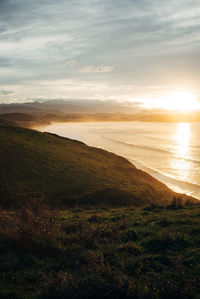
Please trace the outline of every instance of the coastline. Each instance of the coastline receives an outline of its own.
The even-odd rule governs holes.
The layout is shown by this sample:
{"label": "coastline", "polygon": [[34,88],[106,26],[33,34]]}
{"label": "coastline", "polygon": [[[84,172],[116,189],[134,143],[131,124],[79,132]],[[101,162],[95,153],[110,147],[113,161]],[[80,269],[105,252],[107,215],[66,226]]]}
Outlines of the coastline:
{"label": "coastline", "polygon": [[[126,154],[124,150],[124,153],[121,148],[120,151],[115,144],[115,146],[112,145],[112,149],[109,148],[111,147],[102,146],[102,144],[101,143],[97,144],[97,143],[94,144],[90,142],[85,141],[83,137],[84,131],[81,132],[79,136],[72,137],[73,134],[68,136],[64,133],[64,128],[62,133],[59,133],[54,130],[47,130],[51,127],[55,125],[53,125],[48,126],[39,126],[33,128],[39,131],[48,131],[51,133],[55,133],[62,136],[84,142],[85,143],[90,146],[92,146],[99,147],[112,152],[121,156],[122,156],[128,160],[135,166],[139,169],[140,169],[146,172],[155,178],[169,187],[169,188],[178,193],[182,193],[196,198],[200,201],[200,196],[196,195],[200,193],[200,186],[196,184],[186,182],[176,179],[172,176],[167,175],[164,173],[152,167],[150,167],[143,162],[138,159],[137,160],[130,155]],[[54,124],[56,125],[55,126],[67,125],[66,123],[62,123],[58,124]],[[77,122],[74,123],[79,129],[79,127]],[[72,128],[73,123],[72,123],[70,123],[70,128]],[[77,135],[75,134],[78,130],[78,128],[73,135]],[[99,141],[102,142],[102,140]],[[95,135],[94,138],[96,137]]]}

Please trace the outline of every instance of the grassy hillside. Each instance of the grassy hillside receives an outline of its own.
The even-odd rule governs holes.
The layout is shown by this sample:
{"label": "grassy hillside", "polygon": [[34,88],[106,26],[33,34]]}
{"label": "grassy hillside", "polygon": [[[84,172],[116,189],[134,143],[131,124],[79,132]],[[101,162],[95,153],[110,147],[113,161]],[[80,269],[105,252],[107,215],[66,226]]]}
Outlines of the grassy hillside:
{"label": "grassy hillside", "polygon": [[22,200],[33,196],[46,198],[48,203],[59,205],[79,204],[116,205],[139,205],[152,202],[168,202],[172,200],[174,193],[164,185],[146,173],[137,169],[129,162],[125,159],[114,154],[100,149],[90,147],[80,142],[45,133],[41,133],[36,131],[10,125],[1,121],[0,126],[0,185],[1,205],[8,205],[12,206],[18,204]]}
{"label": "grassy hillside", "polygon": [[[199,235],[200,231],[200,206],[191,203],[184,206],[177,201],[167,205],[175,194],[163,184],[144,172],[136,168],[124,158],[100,149],[90,147],[80,142],[15,126],[8,122],[0,119],[0,206],[17,208],[13,210],[0,209],[0,298],[25,299],[104,298],[169,299],[174,298],[185,299],[199,299],[200,247]],[[47,204],[53,206],[80,205],[65,209],[51,209]],[[150,205],[141,208],[132,205]],[[166,203],[164,207],[154,203]]]}
{"label": "grassy hillside", "polygon": [[16,299],[41,299],[90,298],[129,299],[133,298],[140,299],[195,299],[200,298],[199,290],[200,286],[199,274],[200,270],[200,242],[199,238],[200,230],[200,206],[177,209],[156,207],[152,208],[84,209],[74,209],[63,211],[57,215],[53,212],[46,211],[41,205],[41,209],[22,209],[16,213],[0,212],[0,262],[1,266],[0,285],[0,297]]}

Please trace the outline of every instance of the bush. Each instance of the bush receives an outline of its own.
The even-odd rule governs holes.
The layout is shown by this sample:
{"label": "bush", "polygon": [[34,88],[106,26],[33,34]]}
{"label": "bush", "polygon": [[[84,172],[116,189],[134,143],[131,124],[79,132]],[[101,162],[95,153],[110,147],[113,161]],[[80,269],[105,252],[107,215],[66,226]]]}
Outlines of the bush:
{"label": "bush", "polygon": [[33,248],[38,250],[42,253],[47,253],[47,250],[51,249],[56,248],[58,244],[57,245],[58,240],[61,235],[61,226],[60,228],[58,213],[54,210],[48,210],[44,203],[43,199],[38,199],[36,200],[31,200],[21,207],[16,213],[15,219],[16,231],[14,237],[19,245],[23,246],[25,248],[33,249]]}
{"label": "bush", "polygon": [[179,198],[174,196],[172,201],[171,204],[170,203],[167,207],[170,209],[179,209],[183,208],[183,202],[182,198]]}

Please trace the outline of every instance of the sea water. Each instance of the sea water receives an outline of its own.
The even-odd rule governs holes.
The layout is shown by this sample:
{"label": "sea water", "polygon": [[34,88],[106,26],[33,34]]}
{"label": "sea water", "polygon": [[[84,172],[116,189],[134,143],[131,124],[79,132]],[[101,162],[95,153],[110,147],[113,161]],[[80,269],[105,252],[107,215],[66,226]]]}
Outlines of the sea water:
{"label": "sea water", "polygon": [[200,123],[175,123],[141,122],[89,122],[85,123],[62,123],[49,125],[41,130],[46,131],[70,138],[82,141],[91,146],[99,147],[123,156],[133,163],[137,167],[147,172],[167,185],[175,191],[194,196],[200,199]]}

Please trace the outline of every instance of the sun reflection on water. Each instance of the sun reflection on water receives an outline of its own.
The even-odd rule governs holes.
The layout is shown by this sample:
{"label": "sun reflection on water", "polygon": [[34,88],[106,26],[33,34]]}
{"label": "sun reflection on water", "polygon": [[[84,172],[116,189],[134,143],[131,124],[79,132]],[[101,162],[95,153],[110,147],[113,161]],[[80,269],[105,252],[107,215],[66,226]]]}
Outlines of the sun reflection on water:
{"label": "sun reflection on water", "polygon": [[189,146],[191,134],[190,128],[190,124],[188,123],[178,123],[177,126],[176,132],[174,136],[175,143],[174,154],[174,158],[171,163],[173,168],[175,168],[178,173],[179,173],[183,180],[185,180],[189,177],[191,169],[191,163],[187,159],[190,150]]}
{"label": "sun reflection on water", "polygon": [[176,146],[175,150],[176,154],[179,154],[179,156],[183,156],[188,153],[189,149],[190,133],[190,124],[188,123],[179,123],[177,126],[177,130],[175,136]]}

